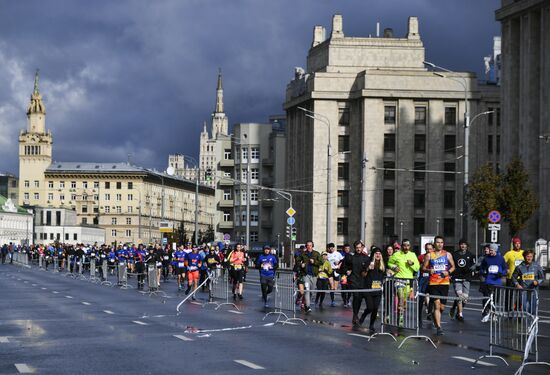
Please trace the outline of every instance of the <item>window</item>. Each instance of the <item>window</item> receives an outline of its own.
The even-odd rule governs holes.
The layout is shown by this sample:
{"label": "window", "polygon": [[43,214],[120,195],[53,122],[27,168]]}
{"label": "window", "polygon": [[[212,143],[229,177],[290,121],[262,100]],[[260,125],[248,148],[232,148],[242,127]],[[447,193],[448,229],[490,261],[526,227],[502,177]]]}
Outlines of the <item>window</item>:
{"label": "window", "polygon": [[76,194],[72,193],[74,194],[71,194],[71,200],[74,201],[76,200]]}
{"label": "window", "polygon": [[396,148],[395,139],[395,134],[384,134],[384,152],[395,152]]}
{"label": "window", "polygon": [[247,191],[243,189],[242,191],[241,189],[241,201],[242,203],[246,203],[247,199]]}
{"label": "window", "polygon": [[54,188],[54,185],[53,181],[49,181],[48,184],[48,188],[50,188],[50,189]]}
{"label": "window", "polygon": [[454,107],[445,107],[445,125],[450,125],[455,126],[456,124],[456,108]]}
{"label": "window", "polygon": [[230,171],[224,171],[223,174],[224,177],[227,177],[231,178],[232,176]]}
{"label": "window", "polygon": [[131,231],[130,229],[126,229],[125,232],[126,237],[131,237],[132,233],[131,235]]}
{"label": "window", "polygon": [[256,211],[251,211],[250,216],[250,221],[252,222],[256,222],[257,224],[258,220],[258,212]]}
{"label": "window", "polygon": [[242,168],[241,171],[241,179],[244,181],[248,180],[247,179],[247,170],[246,168]]}
{"label": "window", "polygon": [[348,218],[338,218],[337,221],[337,235],[348,235]]}
{"label": "window", "polygon": [[99,195],[98,194],[94,194],[93,196],[93,200],[96,201],[100,200],[99,199]]}
{"label": "window", "polygon": [[131,221],[133,220],[130,218],[126,218],[126,225],[130,225],[133,223]]}
{"label": "window", "polygon": [[224,160],[231,160],[232,156],[231,153],[231,149],[225,149],[224,152]]}
{"label": "window", "polygon": [[122,194],[116,194],[116,201],[121,201],[122,199]]}
{"label": "window", "polygon": [[453,153],[455,152],[456,148],[456,136],[454,135],[445,135],[444,140],[444,152]]}
{"label": "window", "polygon": [[46,198],[50,201],[53,200],[53,193],[48,193],[48,198]]}
{"label": "window", "polygon": [[87,205],[83,205],[82,208],[82,213],[88,213],[88,207]]}
{"label": "window", "polygon": [[65,233],[65,240],[68,241],[70,237],[69,238],[69,233]]}
{"label": "window", "polygon": [[338,179],[341,180],[349,180],[349,163],[339,163],[338,166]]}
{"label": "window", "polygon": [[496,121],[496,126],[500,126],[500,108],[496,108],[496,117],[495,115]]}
{"label": "window", "polygon": [[350,140],[349,135],[339,135],[338,140],[338,152],[342,153],[343,152],[349,152],[350,150]]}
{"label": "window", "polygon": [[118,230],[115,229],[111,230],[111,235],[114,237],[118,236],[117,235],[117,231]]}
{"label": "window", "polygon": [[109,195],[108,193],[104,195],[106,201],[109,201],[110,199],[110,193]]}
{"label": "window", "polygon": [[116,182],[116,189],[120,189],[118,190],[122,189],[122,182]]}
{"label": "window", "polygon": [[133,188],[133,182],[128,182],[127,185],[128,190],[132,190]]}
{"label": "window", "polygon": [[349,205],[349,191],[347,190],[340,190],[339,189],[337,198],[338,206],[339,207],[348,207]]}
{"label": "window", "polygon": [[258,191],[254,189],[252,189],[250,193],[250,196],[251,202],[257,202],[258,200]]}
{"label": "window", "polygon": [[396,106],[384,106],[384,123],[392,125],[396,123]]}
{"label": "window", "polygon": [[223,200],[231,200],[231,190],[229,189],[224,189],[223,196]]}
{"label": "window", "polygon": [[247,159],[248,161],[248,148],[241,148],[242,156],[242,160],[244,163]]}
{"label": "window", "polygon": [[383,207],[386,208],[391,208],[395,207],[395,192],[394,190],[386,189],[383,193]]}
{"label": "window", "polygon": [[25,180],[24,183],[24,187],[27,187],[27,189],[30,185],[28,180]]}
{"label": "window", "polygon": [[34,181],[34,185],[37,189],[40,185],[40,184],[38,180],[36,180]]}
{"label": "window", "polygon": [[489,113],[487,115],[487,121],[489,126],[492,126],[493,124],[494,116],[494,108],[490,107],[488,107],[487,110]]}
{"label": "window", "polygon": [[123,211],[122,210],[121,206],[116,206],[116,213],[119,214]]}
{"label": "window", "polygon": [[258,180],[259,178],[259,169],[257,168],[251,168],[251,180]]}
{"label": "window", "polygon": [[60,181],[59,183],[59,187],[63,189],[64,187],[65,189],[65,182],[64,181]]}
{"label": "window", "polygon": [[423,190],[415,190],[414,193],[414,208],[417,209],[424,209],[425,205],[425,191]]}
{"label": "window", "polygon": [[60,195],[60,200],[63,201],[65,200],[65,196],[62,192]]}
{"label": "window", "polygon": [[93,211],[95,214],[99,213],[99,208],[97,207],[93,207]]}
{"label": "window", "polygon": [[106,182],[104,183],[105,189],[110,189],[110,182]]}
{"label": "window", "polygon": [[50,233],[50,240],[53,240],[54,238],[54,234],[52,233]]}
{"label": "window", "polygon": [[426,114],[427,110],[426,107],[415,107],[415,125],[425,125],[426,123]]}
{"label": "window", "polygon": [[133,211],[133,206],[128,206],[128,213],[132,213]]}
{"label": "window", "polygon": [[258,232],[254,231],[251,231],[250,234],[250,241],[253,242],[257,242],[258,240]]}
{"label": "window", "polygon": [[487,150],[488,154],[492,154],[493,152],[493,137],[492,135],[488,135],[487,144]]}
{"label": "window", "polygon": [[85,201],[89,200],[88,199],[88,198],[87,194],[83,194],[82,196],[82,200]]}
{"label": "window", "polygon": [[338,117],[338,122],[339,126],[349,126],[350,120],[350,115],[349,108],[339,108]]}
{"label": "window", "polygon": [[82,184],[83,188],[86,189],[88,188],[88,183],[87,181],[83,181]]}
{"label": "window", "polygon": [[231,220],[231,213],[229,212],[224,212],[223,215],[223,221],[226,222],[230,222]]}
{"label": "window", "polygon": [[75,189],[76,187],[76,181],[71,181],[71,189]]}
{"label": "window", "polygon": [[394,225],[395,221],[393,217],[384,217],[383,220],[383,235],[386,236],[392,236],[394,233]]}
{"label": "window", "polygon": [[[456,164],[454,163],[445,163],[444,166],[444,171],[449,172],[455,172],[456,170]],[[456,177],[457,176],[453,173],[445,173],[444,176],[444,180],[447,182],[454,182]]]}
{"label": "window", "polygon": [[500,137],[501,139],[500,135],[497,135],[496,138],[496,153],[499,154],[500,154]]}
{"label": "window", "polygon": [[94,187],[94,189],[99,189],[99,183],[98,181],[94,181],[93,185]]}
{"label": "window", "polygon": [[82,224],[87,224],[87,218],[83,217],[85,218],[82,218],[82,222],[81,220]]}
{"label": "window", "polygon": [[73,236],[73,240],[76,241],[78,240],[78,236],[77,233],[74,233]]}
{"label": "window", "polygon": [[128,201],[132,201],[133,199],[133,194],[128,194],[127,197]]}
{"label": "window", "polygon": [[112,218],[111,221],[112,226],[113,225],[117,225],[117,218]]}
{"label": "window", "polygon": [[453,219],[444,219],[443,222],[443,234],[445,237],[450,236],[448,237],[453,237],[455,233],[455,220]]}
{"label": "window", "polygon": [[424,218],[414,218],[413,227],[413,234],[414,236],[418,236],[424,233],[425,231],[425,222]]}
{"label": "window", "polygon": [[25,200],[29,200],[29,193],[27,192],[24,193],[24,198]]}
{"label": "window", "polygon": [[251,150],[251,159],[254,160],[259,160],[260,158],[260,149],[257,147],[252,147]]}
{"label": "window", "polygon": [[455,192],[451,190],[445,190],[444,193],[444,209],[454,209],[455,207]]}
{"label": "window", "polygon": [[420,153],[425,153],[426,151],[426,138],[425,134],[416,134],[414,140],[414,151]]}
{"label": "window", "polygon": [[414,171],[415,169],[414,175],[414,179],[418,181],[421,181],[425,180],[426,174],[426,172],[418,172],[426,169],[426,164],[423,162],[415,162],[414,165]]}
{"label": "window", "polygon": [[35,200],[39,200],[39,193],[34,193],[34,198]]}
{"label": "window", "polygon": [[109,206],[105,206],[104,211],[106,213],[110,213],[110,207]]}
{"label": "window", "polygon": [[395,169],[395,162],[393,161],[385,161],[383,164],[385,169],[384,170],[383,176],[384,180],[395,180]]}

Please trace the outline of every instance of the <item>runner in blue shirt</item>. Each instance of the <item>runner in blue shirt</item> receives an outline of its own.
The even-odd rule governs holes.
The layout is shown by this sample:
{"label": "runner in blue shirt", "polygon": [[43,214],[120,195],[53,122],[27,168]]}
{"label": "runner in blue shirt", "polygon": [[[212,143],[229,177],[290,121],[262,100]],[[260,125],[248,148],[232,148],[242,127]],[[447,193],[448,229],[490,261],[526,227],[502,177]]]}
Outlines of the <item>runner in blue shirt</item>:
{"label": "runner in blue shirt", "polygon": [[278,260],[276,256],[271,253],[271,246],[264,246],[264,253],[259,256],[256,261],[256,266],[259,270],[260,274],[260,281],[261,287],[262,297],[264,301],[264,307],[269,307],[267,300],[268,299],[268,295],[272,292],[274,283],[275,273],[278,267]]}

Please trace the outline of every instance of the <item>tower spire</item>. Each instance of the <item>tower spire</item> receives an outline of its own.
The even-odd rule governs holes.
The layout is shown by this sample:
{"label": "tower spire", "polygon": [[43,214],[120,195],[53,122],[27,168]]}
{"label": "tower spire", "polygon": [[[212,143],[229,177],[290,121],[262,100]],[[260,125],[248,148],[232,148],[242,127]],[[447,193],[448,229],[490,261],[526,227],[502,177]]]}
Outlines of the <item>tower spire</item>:
{"label": "tower spire", "polygon": [[39,81],[39,69],[36,69],[35,75],[34,86],[33,94],[35,95],[39,95],[38,83]]}
{"label": "tower spire", "polygon": [[45,114],[45,107],[42,101],[41,95],[40,95],[38,86],[39,78],[39,69],[37,69],[35,74],[34,85],[33,94],[32,92],[29,105],[27,109],[27,115],[30,115],[34,113]]}
{"label": "tower spire", "polygon": [[223,113],[224,111],[223,94],[223,90],[222,77],[221,68],[219,68],[217,84],[217,91],[216,102],[215,113]]}

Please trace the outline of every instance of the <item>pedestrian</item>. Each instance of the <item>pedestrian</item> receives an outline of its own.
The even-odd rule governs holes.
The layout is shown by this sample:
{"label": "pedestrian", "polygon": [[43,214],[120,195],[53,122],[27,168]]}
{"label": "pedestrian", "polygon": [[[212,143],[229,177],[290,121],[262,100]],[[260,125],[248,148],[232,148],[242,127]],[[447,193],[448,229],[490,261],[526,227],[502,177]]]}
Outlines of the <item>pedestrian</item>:
{"label": "pedestrian", "polygon": [[304,304],[305,313],[310,313],[311,309],[310,305],[311,299],[311,294],[309,290],[316,286],[316,281],[318,274],[320,265],[322,264],[322,259],[319,253],[315,251],[313,241],[308,240],[305,246],[305,250],[302,255],[298,258],[299,272],[299,276],[303,283],[304,292],[303,293],[305,301]]}
{"label": "pedestrian", "polygon": [[[323,290],[321,291],[332,289],[330,286],[330,278],[333,272],[332,267],[328,258],[328,253],[324,251],[321,255],[322,259],[321,266],[320,264],[317,277],[316,286],[317,290]],[[316,294],[315,303],[316,307],[318,303],[319,310],[323,308],[323,300],[324,302],[326,292],[317,292]]]}
{"label": "pedestrian", "polygon": [[470,284],[472,276],[472,272],[475,267],[475,256],[470,252],[468,243],[464,240],[459,240],[459,249],[452,254],[454,263],[456,268],[452,275],[452,282],[454,293],[458,299],[454,300],[453,305],[449,311],[449,314],[452,319],[456,318],[459,322],[464,322],[463,311],[469,296]]}
{"label": "pedestrian", "polygon": [[544,270],[534,259],[535,252],[530,249],[523,251],[524,261],[516,267],[512,276],[512,281],[515,287],[522,290],[521,301],[522,310],[535,315],[537,311],[537,296],[534,290],[538,290],[539,286],[543,283],[545,279]]}
{"label": "pedestrian", "polygon": [[262,297],[264,304],[265,308],[269,307],[268,302],[268,296],[273,290],[274,282],[275,278],[275,274],[278,267],[278,259],[275,254],[271,254],[271,247],[266,245],[263,249],[263,253],[258,256],[256,260],[256,267],[259,271],[260,277],[260,282]]}
{"label": "pedestrian", "polygon": [[430,297],[434,302],[434,309],[433,320],[438,336],[443,335],[443,331],[441,325],[441,316],[444,310],[448,294],[450,282],[450,275],[455,269],[453,258],[451,254],[444,250],[444,238],[438,235],[434,239],[434,252],[425,254],[423,271],[430,273],[428,291]]}

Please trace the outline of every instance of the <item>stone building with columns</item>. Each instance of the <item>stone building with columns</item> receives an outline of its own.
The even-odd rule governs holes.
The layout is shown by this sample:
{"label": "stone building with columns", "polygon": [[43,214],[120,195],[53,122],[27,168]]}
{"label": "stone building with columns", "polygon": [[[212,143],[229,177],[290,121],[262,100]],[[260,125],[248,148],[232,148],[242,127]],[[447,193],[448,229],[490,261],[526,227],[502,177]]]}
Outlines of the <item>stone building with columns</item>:
{"label": "stone building with columns", "polygon": [[[501,164],[504,165],[514,158],[520,158],[529,174],[530,182],[537,196],[540,206],[528,223],[527,227],[519,233],[527,247],[533,247],[536,240],[541,237],[546,239],[550,238],[550,196],[547,191],[550,186],[550,145],[548,141],[550,135],[550,2],[543,0],[528,0],[522,1],[502,0],[502,7],[496,11],[496,18],[502,24],[502,47],[501,58],[502,62],[501,85],[502,107],[502,145]],[[503,234],[508,241],[511,237],[505,230]]]}
{"label": "stone building with columns", "polygon": [[[358,240],[364,226],[366,243],[380,245],[404,238],[410,238],[418,246],[420,234],[443,234],[451,249],[462,235],[463,155],[465,96],[468,100],[471,116],[491,109],[495,116],[480,116],[471,127],[469,165],[471,171],[500,150],[498,132],[499,93],[497,87],[478,84],[475,73],[455,72],[436,75],[425,67],[425,50],[417,17],[409,17],[407,36],[395,37],[391,29],[386,29],[381,37],[350,37],[345,35],[342,15],[334,15],[329,38],[323,26],[315,26],[305,69],[296,69],[294,79],[287,85],[285,107],[287,115],[287,151],[286,188],[304,191],[295,194],[296,224],[299,243],[312,238],[320,249],[325,246],[325,238],[340,245]],[[330,157],[332,190],[327,193],[327,161]],[[468,226],[468,237],[472,243],[475,224],[470,220]],[[332,207],[332,215],[328,219],[329,235],[326,236],[328,204]],[[327,146],[332,145],[332,155],[328,156]],[[361,221],[363,209],[365,221]],[[302,108],[308,110],[313,119]]]}

